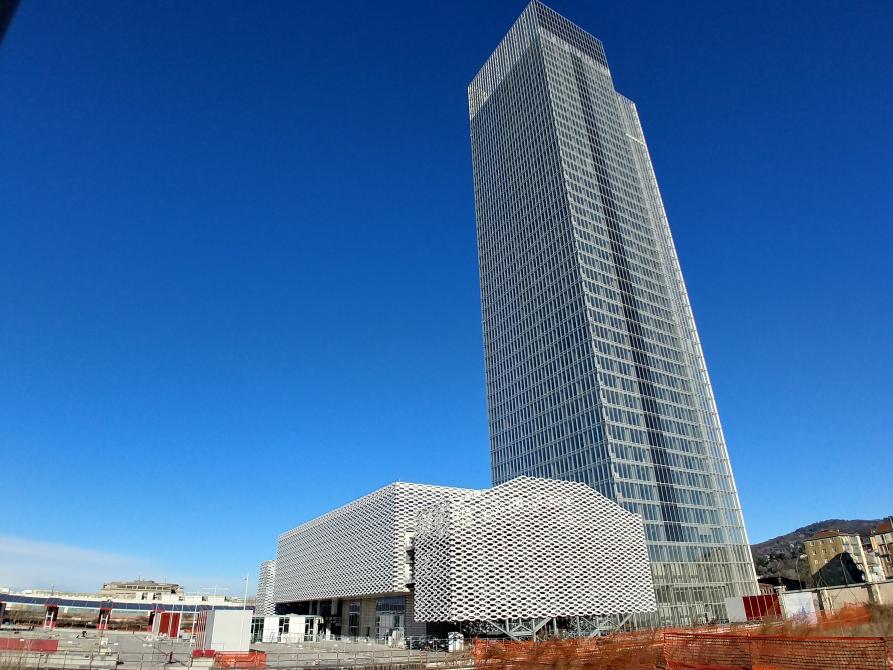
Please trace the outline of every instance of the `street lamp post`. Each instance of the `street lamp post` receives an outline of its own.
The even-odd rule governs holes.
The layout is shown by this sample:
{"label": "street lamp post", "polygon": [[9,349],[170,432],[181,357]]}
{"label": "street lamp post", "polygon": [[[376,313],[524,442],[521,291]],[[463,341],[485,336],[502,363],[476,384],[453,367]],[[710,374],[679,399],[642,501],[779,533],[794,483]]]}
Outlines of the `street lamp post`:
{"label": "street lamp post", "polygon": [[[249,576],[247,573],[244,579],[245,584],[243,599],[243,606],[242,611],[245,612],[247,608],[247,598],[248,588]],[[242,637],[244,632],[244,613],[240,620],[240,630],[239,643],[241,644]]]}
{"label": "street lamp post", "polygon": [[795,563],[797,571],[798,579],[800,582],[800,590],[803,590],[805,586],[804,580],[802,580],[800,570],[800,561],[806,558],[806,554],[800,554],[797,559],[796,563]]}

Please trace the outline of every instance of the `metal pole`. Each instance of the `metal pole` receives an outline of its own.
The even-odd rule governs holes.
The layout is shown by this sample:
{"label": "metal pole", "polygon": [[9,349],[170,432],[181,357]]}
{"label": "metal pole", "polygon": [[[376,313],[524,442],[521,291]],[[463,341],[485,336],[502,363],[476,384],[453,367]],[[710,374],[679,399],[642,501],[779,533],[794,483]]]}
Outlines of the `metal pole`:
{"label": "metal pole", "polygon": [[190,644],[194,647],[194,638],[196,619],[197,617],[198,605],[196,602],[194,609],[194,613],[191,630],[190,637]]}
{"label": "metal pole", "polygon": [[803,554],[799,554],[796,563],[798,578],[800,582],[800,590],[803,590],[805,587],[805,581],[801,579],[800,568],[799,569],[800,561],[807,555]]}
{"label": "metal pole", "polygon": [[[248,588],[249,574],[246,573],[245,579],[245,583],[243,599],[243,606],[242,611],[245,612],[247,607],[247,596]],[[241,647],[241,640],[243,639],[244,625],[244,620],[245,618],[243,614],[240,620],[240,631],[239,644]]]}

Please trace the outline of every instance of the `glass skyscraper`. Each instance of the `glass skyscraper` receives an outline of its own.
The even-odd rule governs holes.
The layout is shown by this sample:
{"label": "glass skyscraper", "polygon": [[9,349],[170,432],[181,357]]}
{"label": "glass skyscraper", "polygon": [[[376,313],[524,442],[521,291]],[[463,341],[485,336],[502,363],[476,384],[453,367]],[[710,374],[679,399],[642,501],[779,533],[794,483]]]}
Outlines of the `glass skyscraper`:
{"label": "glass skyscraper", "polygon": [[473,161],[492,472],[494,485],[524,475],[582,481],[644,518],[659,608],[659,624],[723,620],[725,596],[756,593],[755,577],[733,475],[687,293],[635,105],[615,91],[601,42],[536,0],[528,6],[471,83],[468,92]]}

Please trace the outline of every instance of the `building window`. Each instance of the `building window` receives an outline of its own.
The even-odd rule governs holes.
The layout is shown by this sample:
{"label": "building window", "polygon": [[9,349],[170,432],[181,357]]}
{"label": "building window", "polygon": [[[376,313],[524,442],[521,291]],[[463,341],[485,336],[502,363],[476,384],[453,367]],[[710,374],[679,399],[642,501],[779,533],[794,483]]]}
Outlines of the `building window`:
{"label": "building window", "polygon": [[348,634],[352,637],[359,637],[360,617],[360,601],[351,601],[349,606],[348,625]]}
{"label": "building window", "polygon": [[252,643],[261,642],[262,640],[264,625],[264,619],[261,617],[255,617],[252,619],[251,632],[251,637]]}
{"label": "building window", "polygon": [[405,597],[399,596],[395,597],[380,598],[376,600],[376,621],[377,637],[380,639],[387,639],[394,631],[404,631],[405,611]]}

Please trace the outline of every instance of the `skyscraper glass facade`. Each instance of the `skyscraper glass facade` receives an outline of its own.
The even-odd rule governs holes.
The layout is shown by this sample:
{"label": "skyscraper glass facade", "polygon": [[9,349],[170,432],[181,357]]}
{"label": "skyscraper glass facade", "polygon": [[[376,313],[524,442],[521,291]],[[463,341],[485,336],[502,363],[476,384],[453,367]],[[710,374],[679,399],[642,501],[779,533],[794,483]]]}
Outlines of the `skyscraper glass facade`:
{"label": "skyscraper glass facade", "polygon": [[615,91],[601,42],[537,1],[531,2],[469,86],[469,99],[493,484],[524,475],[583,481],[644,518],[661,622],[683,623],[724,619],[724,597],[756,592],[755,577],[733,475],[689,301],[635,105]]}

